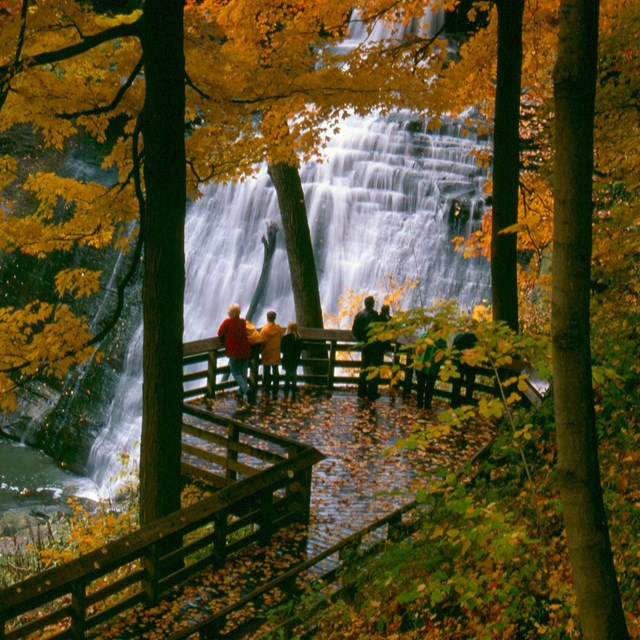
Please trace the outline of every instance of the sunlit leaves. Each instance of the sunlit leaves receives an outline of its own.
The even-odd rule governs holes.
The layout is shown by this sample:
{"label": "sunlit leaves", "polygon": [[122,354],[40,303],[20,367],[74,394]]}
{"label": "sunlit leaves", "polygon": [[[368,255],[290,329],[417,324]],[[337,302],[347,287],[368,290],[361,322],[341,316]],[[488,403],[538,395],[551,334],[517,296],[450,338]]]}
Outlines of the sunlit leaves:
{"label": "sunlit leaves", "polygon": [[100,271],[93,271],[81,269],[66,269],[57,273],[56,280],[56,290],[61,297],[66,291],[76,297],[87,297],[100,290]]}
{"label": "sunlit leaves", "polygon": [[70,365],[93,355],[93,348],[86,346],[91,335],[85,320],[76,316],[68,306],[34,302],[23,309],[5,308],[0,309],[0,407],[5,408],[15,407],[13,394],[21,378],[37,374],[47,376],[62,377]]}

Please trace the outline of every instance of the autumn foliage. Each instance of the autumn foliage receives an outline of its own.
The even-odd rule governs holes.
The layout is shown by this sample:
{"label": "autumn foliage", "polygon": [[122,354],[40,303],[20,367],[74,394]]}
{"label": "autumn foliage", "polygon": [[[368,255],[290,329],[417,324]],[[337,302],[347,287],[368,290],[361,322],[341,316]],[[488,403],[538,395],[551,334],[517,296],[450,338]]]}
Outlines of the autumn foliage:
{"label": "autumn foliage", "polygon": [[[0,308],[0,408],[14,408],[16,390],[34,376],[62,378],[71,366],[97,356],[84,301],[105,288],[106,276],[86,257],[110,248],[137,260],[136,244],[144,227],[144,150],[139,131],[146,83],[138,30],[143,14],[140,8],[99,11],[90,3],[3,0],[0,4],[0,244],[4,265],[23,258],[41,261],[80,251],[82,265],[70,259],[28,299],[18,296]],[[198,186],[210,180],[237,180],[250,175],[261,161],[296,163],[317,158],[343,115],[406,108],[416,110],[436,128],[444,114],[459,118],[481,135],[491,134],[495,95],[496,9],[489,1],[466,2],[468,31],[449,41],[416,25],[431,20],[437,9],[452,10],[463,4],[454,0],[369,0],[349,1],[187,0],[185,14],[187,180],[190,197],[198,198]],[[347,637],[354,631],[374,637],[462,638],[467,637],[578,637],[553,476],[554,446],[550,437],[550,415],[543,413],[505,434],[484,470],[485,478],[472,486],[446,476],[434,489],[434,519],[424,527],[423,540],[431,551],[415,560],[415,549],[397,551],[362,580],[372,589],[325,621],[324,637]],[[603,484],[613,512],[611,526],[627,611],[638,611],[638,548],[629,532],[637,525],[638,344],[638,202],[640,178],[637,144],[640,121],[638,104],[640,8],[633,0],[602,0],[596,135],[592,320],[596,411],[603,442]],[[508,233],[517,233],[522,327],[527,334],[548,334],[553,197],[551,174],[552,75],[557,47],[558,0],[525,3],[522,81],[519,218]],[[100,178],[80,180],[29,160],[10,146],[11,137],[25,130],[44,154],[61,154],[81,136],[94,139],[101,159]],[[490,255],[490,211],[478,233],[455,241],[467,255]],[[400,312],[403,293],[414,283],[379,283],[380,294]],[[348,291],[336,323],[346,327],[363,294]],[[340,46],[356,25],[371,36],[350,47]],[[375,37],[379,24],[396,25],[393,41]],[[521,451],[532,461],[535,483],[525,479]],[[401,577],[396,568],[409,557],[413,572]],[[483,405],[484,413],[503,418],[494,405]],[[629,613],[630,628],[638,637],[638,619]],[[449,427],[462,424],[457,413],[449,414]]]}

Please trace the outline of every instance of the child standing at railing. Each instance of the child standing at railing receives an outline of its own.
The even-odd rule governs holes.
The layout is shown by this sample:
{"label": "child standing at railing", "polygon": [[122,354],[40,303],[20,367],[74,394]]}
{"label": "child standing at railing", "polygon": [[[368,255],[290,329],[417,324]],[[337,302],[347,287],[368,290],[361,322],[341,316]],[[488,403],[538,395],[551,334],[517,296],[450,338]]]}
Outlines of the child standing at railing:
{"label": "child standing at railing", "polygon": [[263,390],[265,394],[271,393],[272,397],[276,398],[278,394],[279,382],[279,370],[278,366],[281,361],[280,348],[281,350],[282,328],[276,322],[276,311],[268,311],[266,315],[267,319],[267,323],[262,329],[260,333],[263,340],[262,349],[263,379]]}
{"label": "child standing at railing", "polygon": [[281,341],[282,363],[284,371],[284,392],[286,397],[290,390],[294,399],[297,392],[297,371],[300,361],[303,341],[302,340],[296,322],[292,321],[287,324],[286,332]]}

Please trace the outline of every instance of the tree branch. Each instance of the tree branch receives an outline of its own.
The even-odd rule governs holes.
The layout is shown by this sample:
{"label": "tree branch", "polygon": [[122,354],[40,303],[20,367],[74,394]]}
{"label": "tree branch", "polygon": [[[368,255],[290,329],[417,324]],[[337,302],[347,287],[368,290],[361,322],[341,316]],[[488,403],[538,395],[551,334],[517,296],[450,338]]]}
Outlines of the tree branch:
{"label": "tree branch", "polygon": [[129,88],[130,88],[143,67],[143,59],[140,58],[124,84],[120,88],[110,104],[90,109],[67,113],[57,113],[56,116],[65,119],[72,119],[81,116],[87,116],[104,114],[114,109],[120,102]]}
{"label": "tree branch", "polygon": [[27,69],[68,59],[88,51],[104,43],[114,39],[139,35],[142,18],[130,23],[123,23],[92,35],[87,36],[81,41],[54,51],[43,52],[21,60],[17,60],[10,64],[0,65],[0,76],[6,83],[6,78],[12,77]]}
{"label": "tree branch", "polygon": [[140,163],[140,154],[138,146],[141,131],[140,126],[140,118],[138,118],[132,138],[133,156],[133,173],[136,196],[139,204],[140,220],[140,226],[139,231],[130,265],[122,280],[117,287],[117,304],[112,316],[102,329],[88,341],[86,346],[91,346],[101,342],[114,327],[121,315],[124,305],[124,295],[126,289],[132,281],[141,258],[144,239],[145,202],[141,184]]}

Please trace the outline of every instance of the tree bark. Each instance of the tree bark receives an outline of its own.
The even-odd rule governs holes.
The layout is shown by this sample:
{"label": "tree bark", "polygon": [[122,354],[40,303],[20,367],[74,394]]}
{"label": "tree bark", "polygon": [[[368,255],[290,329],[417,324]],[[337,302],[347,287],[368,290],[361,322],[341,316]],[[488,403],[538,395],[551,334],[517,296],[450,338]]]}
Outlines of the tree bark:
{"label": "tree bark", "polygon": [[592,243],[593,122],[597,72],[598,22],[598,2],[593,0],[561,0],[559,49],[554,79],[555,119],[555,201],[552,290],[552,330],[554,391],[560,494],[582,630],[586,640],[625,640],[628,636],[613,560],[600,480],[592,382],[590,338],[590,270]]}
{"label": "tree bark", "polygon": [[264,247],[263,258],[263,263],[259,279],[248,309],[245,315],[246,320],[253,322],[253,317],[258,306],[263,296],[270,273],[272,261],[276,246],[276,242],[278,227],[276,223],[272,221],[267,221],[267,234],[262,236],[262,242]]}
{"label": "tree bark", "polygon": [[143,405],[140,472],[140,512],[143,525],[180,508],[180,468],[183,391],[182,385],[183,309],[185,278],[184,233],[186,202],[186,167],[184,133],[184,113],[185,109],[183,31],[183,0],[146,0],[141,34],[146,88],[146,94],[142,120],[145,159],[144,168],[146,207],[143,224],[144,245],[143,298]]}
{"label": "tree bark", "polygon": [[492,227],[491,234],[491,264],[493,320],[505,321],[514,331],[518,331],[517,238],[515,233],[500,233],[506,228],[517,223],[519,176],[519,129],[522,57],[522,27],[524,0],[496,0],[498,16],[497,69],[494,134]]}
{"label": "tree bark", "polygon": [[270,164],[268,171],[277,192],[291,276],[292,287],[297,321],[300,326],[322,328],[323,324],[322,313],[317,274],[304,197],[300,176],[297,167],[282,163]]}

